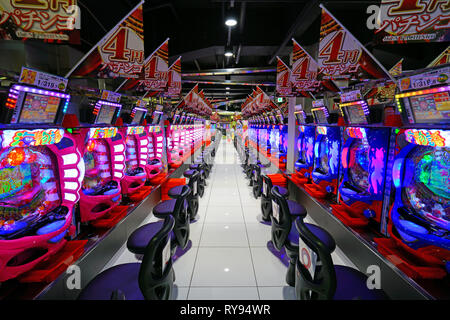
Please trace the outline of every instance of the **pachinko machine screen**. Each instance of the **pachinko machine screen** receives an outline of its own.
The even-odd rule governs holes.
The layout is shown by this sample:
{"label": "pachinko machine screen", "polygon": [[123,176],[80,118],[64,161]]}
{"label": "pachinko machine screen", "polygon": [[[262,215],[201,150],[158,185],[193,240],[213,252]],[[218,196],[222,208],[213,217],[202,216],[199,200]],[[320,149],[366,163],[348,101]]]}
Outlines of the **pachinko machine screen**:
{"label": "pachinko machine screen", "polygon": [[19,120],[19,123],[54,123],[61,100],[59,97],[50,96],[31,93],[27,93],[25,97]]}
{"label": "pachinko machine screen", "polygon": [[353,188],[357,190],[359,194],[367,194],[369,186],[369,153],[370,147],[368,143],[365,139],[355,139],[351,146],[349,150],[349,171],[348,169],[349,180]]}
{"label": "pachinko machine screen", "polygon": [[362,105],[361,105],[357,103],[352,105],[345,108],[345,110],[347,114],[349,122],[353,124],[367,124],[367,121]]}
{"label": "pachinko machine screen", "polygon": [[327,121],[328,115],[326,110],[323,106],[323,108],[312,109],[313,114],[317,124],[324,124],[328,123],[328,119]]}
{"label": "pachinko machine screen", "polygon": [[116,107],[114,106],[106,105],[102,105],[96,120],[95,123],[100,124],[111,124],[116,110]]}
{"label": "pachinko machine screen", "polygon": [[403,190],[402,199],[407,208],[427,220],[431,223],[439,226],[449,231],[450,229],[450,177],[449,173],[450,161],[450,148],[446,147],[434,148],[436,147],[423,146],[425,147],[416,148],[411,152],[406,160],[405,173],[405,178],[411,182]]}
{"label": "pachinko machine screen", "polygon": [[304,111],[299,111],[295,112],[295,115],[297,119],[300,124],[305,124],[305,115]]}
{"label": "pachinko machine screen", "polygon": [[54,209],[59,206],[60,198],[57,183],[58,178],[54,168],[56,168],[54,156],[47,147],[41,146],[35,146],[26,148],[5,148],[0,156],[0,236],[5,236],[27,227],[30,221]]}
{"label": "pachinko machine screen", "polygon": [[439,122],[443,120],[450,121],[450,100],[449,91],[439,92],[424,95],[416,96],[411,96],[409,99],[409,105],[414,115],[415,121],[417,123],[428,123]]}
{"label": "pachinko machine screen", "polygon": [[143,110],[136,110],[136,111],[131,124],[140,124],[143,119],[144,116],[146,112]]}

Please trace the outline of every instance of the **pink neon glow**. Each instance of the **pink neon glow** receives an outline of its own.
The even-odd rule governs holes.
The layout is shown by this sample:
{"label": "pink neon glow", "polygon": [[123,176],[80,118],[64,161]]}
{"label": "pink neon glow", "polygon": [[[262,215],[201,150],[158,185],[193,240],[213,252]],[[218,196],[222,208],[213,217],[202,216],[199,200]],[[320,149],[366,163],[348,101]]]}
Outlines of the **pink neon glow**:
{"label": "pink neon glow", "polygon": [[384,168],[384,159],[385,153],[383,149],[381,148],[377,148],[375,152],[375,157],[376,158],[372,159],[371,165],[372,173],[370,178],[370,182],[372,186],[373,190],[375,194],[382,192],[382,187]]}

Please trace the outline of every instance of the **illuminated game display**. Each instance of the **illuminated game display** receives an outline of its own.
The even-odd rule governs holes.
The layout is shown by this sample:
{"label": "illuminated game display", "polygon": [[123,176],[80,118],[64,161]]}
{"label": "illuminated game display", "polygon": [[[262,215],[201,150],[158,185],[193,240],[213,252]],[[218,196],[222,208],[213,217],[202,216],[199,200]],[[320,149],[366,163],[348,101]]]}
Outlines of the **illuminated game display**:
{"label": "illuminated game display", "polygon": [[[446,101],[436,108],[436,97],[445,97],[450,89],[447,85],[433,88],[404,92],[396,95],[397,104],[406,127],[396,130],[396,136],[393,146],[394,157],[392,174],[391,207],[389,213],[389,223],[388,227],[389,239],[376,239],[380,253],[399,261],[395,264],[409,276],[416,279],[442,279],[448,275],[450,268],[450,181],[449,177],[450,157],[450,137],[449,122]],[[427,101],[428,106],[421,105]],[[426,109],[435,111],[428,113]],[[444,285],[441,281],[436,283]]]}
{"label": "illuminated game display", "polygon": [[[144,125],[147,109],[143,108],[134,107],[131,113],[131,117],[130,126],[124,126],[121,130],[122,135],[125,137],[125,174],[121,182],[122,193],[134,199],[138,198],[146,192],[150,191],[149,188],[143,188],[149,190],[141,190],[144,186],[147,176],[145,169],[148,157],[148,135]],[[136,193],[140,190],[139,197]],[[137,124],[139,126],[134,126],[133,124]]]}
{"label": "illuminated game display", "polygon": [[[340,158],[341,138],[341,130],[339,126],[323,126],[329,123],[329,115],[327,107],[323,105],[323,100],[317,100],[312,103],[314,107],[312,110],[314,116],[315,122],[318,126],[316,128],[316,138],[314,144],[314,167],[311,175],[312,177],[312,183],[304,185],[307,192],[311,195],[317,198],[324,198],[330,195],[337,195],[337,183],[338,179]],[[322,105],[319,107],[315,107],[318,105]],[[313,103],[318,101],[318,103]]]}
{"label": "illuminated game display", "polygon": [[[82,223],[98,220],[111,214],[119,216],[127,207],[118,207],[122,199],[121,181],[124,176],[125,164],[125,148],[123,136],[119,131],[117,127],[111,127],[112,123],[118,118],[122,105],[117,103],[101,100],[91,102],[94,107],[92,112],[94,116],[93,124],[97,126],[87,127],[83,127],[78,130],[77,141],[78,147],[83,157],[85,164],[85,175],[82,188],[80,202],[80,217]],[[110,125],[105,127],[97,125]],[[120,208],[122,212],[118,212]]]}
{"label": "illuminated game display", "polygon": [[[56,127],[61,121],[70,99],[68,94],[15,84],[10,89],[9,95],[10,99],[2,113],[2,122],[6,128],[0,131],[1,142],[0,157],[0,282],[17,277],[34,268],[42,261],[49,259],[66,245],[74,217],[74,207],[80,197],[79,193],[84,170],[81,166],[81,158],[76,148],[73,137],[63,129]],[[34,126],[29,129],[17,128],[23,125]]]}
{"label": "illuminated game display", "polygon": [[311,121],[310,117],[307,117],[305,112],[302,110],[295,112],[295,113],[298,124],[299,135],[297,140],[298,158],[295,164],[296,173],[293,177],[296,183],[303,185],[304,184],[310,182],[312,172],[314,164],[313,162],[314,156],[314,144],[316,131],[315,126],[311,125],[307,125],[307,121]]}
{"label": "illuminated game display", "polygon": [[152,119],[152,125],[148,126],[148,154],[147,163],[145,167],[149,181],[153,184],[157,182],[154,181],[155,178],[162,173],[164,173],[165,169],[163,154],[165,149],[164,146],[164,132],[161,125],[160,125],[163,113],[157,109],[153,112]]}
{"label": "illuminated game display", "polygon": [[[351,227],[361,228],[371,224],[376,232],[381,232],[385,227],[383,204],[387,167],[387,162],[391,129],[386,127],[382,127],[382,117],[378,118],[381,123],[374,124],[372,120],[378,117],[370,115],[378,112],[382,112],[384,105],[373,105],[369,107],[366,101],[362,99],[360,91],[352,91],[342,95],[339,106],[346,122],[349,126],[343,130],[343,146],[341,154],[341,177],[339,187],[339,205],[332,205],[333,212],[342,222]],[[393,95],[389,101],[393,102]],[[358,100],[351,102],[352,98]]]}

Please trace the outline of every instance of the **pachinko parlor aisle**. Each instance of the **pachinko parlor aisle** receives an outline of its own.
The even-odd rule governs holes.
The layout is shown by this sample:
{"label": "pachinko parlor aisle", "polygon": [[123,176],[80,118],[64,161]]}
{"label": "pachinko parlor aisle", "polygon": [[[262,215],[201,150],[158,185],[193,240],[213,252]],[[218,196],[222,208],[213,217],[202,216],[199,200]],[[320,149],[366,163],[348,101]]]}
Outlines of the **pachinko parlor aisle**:
{"label": "pachinko parlor aisle", "polygon": [[[390,300],[449,300],[450,296],[450,23],[446,1],[316,1],[156,1],[100,1],[0,0],[0,304],[5,302],[5,310],[22,310],[25,300],[68,300],[75,304],[108,299],[111,308],[119,305],[116,300],[143,300],[133,307],[167,312],[169,318],[245,316],[281,317],[283,312],[314,308],[314,313],[329,309],[299,300],[351,300],[354,305],[369,300],[382,304]],[[332,307],[352,309],[340,302]]]}

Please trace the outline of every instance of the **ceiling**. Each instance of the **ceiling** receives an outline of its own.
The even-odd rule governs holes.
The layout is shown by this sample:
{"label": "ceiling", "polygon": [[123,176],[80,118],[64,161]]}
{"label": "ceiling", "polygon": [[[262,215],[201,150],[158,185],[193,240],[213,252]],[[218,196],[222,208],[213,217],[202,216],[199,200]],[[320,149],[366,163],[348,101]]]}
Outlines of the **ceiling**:
{"label": "ceiling", "polygon": [[[318,46],[320,23],[320,14],[319,1],[311,0],[147,0],[144,6],[145,51],[147,56],[153,52],[165,39],[169,37],[169,63],[173,62],[178,56],[182,55],[183,94],[187,93],[198,80],[207,97],[220,100],[236,100],[243,99],[254,89],[256,84],[262,84],[262,88],[270,94],[274,93],[276,58],[277,54],[288,64],[292,46],[291,38],[293,37],[314,56]],[[381,1],[342,1],[335,0],[322,2],[345,26],[360,42],[366,46],[388,70],[401,58],[405,58],[403,65],[406,70],[423,68],[448,46],[444,43],[388,45],[376,46],[372,43],[373,31],[366,29],[367,7]],[[137,4],[140,0],[78,0],[82,13],[82,50],[86,52],[97,42]],[[230,29],[224,23],[226,12],[232,6],[239,23]],[[224,49],[228,42],[233,48],[234,56],[229,58],[224,57]],[[227,106],[223,105],[218,108],[229,110],[239,109],[241,102]],[[237,74],[222,74],[229,68],[236,68],[243,73]],[[222,75],[188,75],[194,73],[210,73],[220,72]],[[265,72],[254,72],[262,69]]]}

